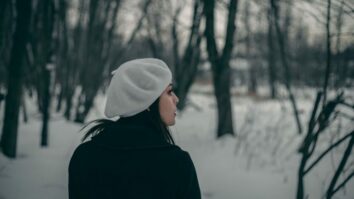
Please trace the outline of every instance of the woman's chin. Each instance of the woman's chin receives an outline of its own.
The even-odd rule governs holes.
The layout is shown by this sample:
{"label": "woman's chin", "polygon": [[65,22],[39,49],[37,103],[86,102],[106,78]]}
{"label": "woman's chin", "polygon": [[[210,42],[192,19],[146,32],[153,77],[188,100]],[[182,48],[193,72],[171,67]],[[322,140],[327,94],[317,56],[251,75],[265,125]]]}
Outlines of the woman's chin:
{"label": "woman's chin", "polygon": [[172,126],[175,125],[175,120],[173,118],[173,121],[170,121],[165,123],[167,127],[168,126]]}

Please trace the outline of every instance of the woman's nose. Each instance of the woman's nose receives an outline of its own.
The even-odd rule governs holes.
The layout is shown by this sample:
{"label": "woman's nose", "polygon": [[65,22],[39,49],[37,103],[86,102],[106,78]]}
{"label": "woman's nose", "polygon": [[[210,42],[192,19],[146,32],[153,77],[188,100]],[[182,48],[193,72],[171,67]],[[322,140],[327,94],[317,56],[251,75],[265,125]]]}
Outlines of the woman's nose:
{"label": "woman's nose", "polygon": [[179,98],[175,95],[175,103],[177,104],[179,102]]}

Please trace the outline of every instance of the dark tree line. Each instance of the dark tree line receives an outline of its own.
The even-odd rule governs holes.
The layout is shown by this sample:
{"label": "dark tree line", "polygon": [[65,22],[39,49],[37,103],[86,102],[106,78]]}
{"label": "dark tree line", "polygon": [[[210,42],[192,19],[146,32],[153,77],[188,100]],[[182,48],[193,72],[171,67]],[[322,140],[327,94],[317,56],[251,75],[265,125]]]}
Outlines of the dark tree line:
{"label": "dark tree line", "polygon": [[[269,86],[269,97],[274,98],[279,97],[279,85],[284,85],[293,106],[295,120],[300,133],[302,129],[293,88],[304,86],[311,86],[324,89],[340,88],[353,85],[354,68],[352,64],[354,48],[352,44],[344,46],[343,37],[344,17],[353,16],[350,11],[351,5],[342,0],[334,0],[330,9],[335,15],[332,19],[332,27],[329,19],[321,21],[328,31],[312,43],[307,40],[310,34],[306,23],[296,18],[294,13],[295,3],[287,0],[247,1],[232,0],[228,1],[200,0],[180,1],[176,2],[148,0],[138,1],[136,6],[132,1],[116,0],[97,1],[93,0],[79,0],[75,2],[64,0],[33,1],[15,0],[4,0],[0,5],[0,92],[5,100],[5,107],[1,141],[2,152],[10,157],[15,157],[19,112],[23,109],[24,119],[27,119],[25,98],[31,98],[37,102],[38,112],[42,115],[41,146],[48,146],[50,116],[53,111],[60,113],[69,121],[84,123],[95,103],[95,98],[99,93],[104,93],[110,77],[110,72],[123,62],[132,58],[145,57],[156,57],[165,60],[174,72],[175,90],[180,99],[178,107],[181,111],[189,105],[188,94],[192,85],[199,76],[200,66],[209,65],[216,101],[217,121],[216,136],[236,135],[231,99],[233,95],[231,91],[235,78],[234,74],[235,60],[244,59],[248,64],[246,83],[250,95],[258,95],[258,87],[265,84]],[[216,24],[221,23],[215,17],[217,13],[223,13],[225,32],[220,35]],[[134,12],[135,20],[129,22],[128,32],[125,15],[130,12]],[[183,14],[183,9],[190,9],[191,15],[186,18]],[[323,84],[323,76],[327,70],[328,76],[326,85]],[[312,2],[316,6],[326,6],[327,4]],[[187,26],[183,23],[187,20],[191,23]],[[330,43],[322,43],[326,37]],[[326,64],[333,65],[328,71]],[[253,13],[255,8],[258,8],[257,14]],[[323,103],[327,97],[324,92]],[[329,54],[327,60],[322,58]],[[322,16],[314,16],[316,20]],[[333,31],[334,24],[337,31]]]}
{"label": "dark tree line", "polygon": [[[0,146],[1,144],[2,151],[5,155],[11,157],[15,157],[16,155],[17,134],[18,128],[18,120],[19,110],[22,92],[22,87],[24,68],[24,58],[26,54],[26,45],[29,39],[29,25],[31,13],[31,1],[24,0],[16,3],[16,11],[17,15],[16,22],[16,27],[13,34],[13,42],[10,55],[8,67],[8,85],[7,90],[5,112],[4,123],[2,131],[1,141]],[[11,5],[6,5],[6,3],[10,4],[12,2],[6,1],[3,6],[11,9]]]}

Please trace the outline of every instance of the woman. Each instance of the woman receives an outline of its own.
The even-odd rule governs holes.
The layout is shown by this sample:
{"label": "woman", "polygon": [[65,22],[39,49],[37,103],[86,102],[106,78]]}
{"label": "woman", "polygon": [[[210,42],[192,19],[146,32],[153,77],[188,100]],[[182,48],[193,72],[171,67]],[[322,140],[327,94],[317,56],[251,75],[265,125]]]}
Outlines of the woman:
{"label": "woman", "polygon": [[83,139],[84,140],[91,136],[91,140],[81,144],[75,151],[70,161],[69,168],[69,199],[87,199],[91,198],[100,199],[112,198],[133,199],[201,199],[197,175],[192,161],[188,153],[176,146],[167,126],[175,125],[176,107],[179,98],[174,94],[171,83],[172,75],[167,65],[162,60],[148,58],[134,60],[124,63],[115,71],[107,91],[107,100],[105,108],[105,115],[109,118],[119,117],[118,121],[103,119],[97,120],[95,125],[88,130]]}

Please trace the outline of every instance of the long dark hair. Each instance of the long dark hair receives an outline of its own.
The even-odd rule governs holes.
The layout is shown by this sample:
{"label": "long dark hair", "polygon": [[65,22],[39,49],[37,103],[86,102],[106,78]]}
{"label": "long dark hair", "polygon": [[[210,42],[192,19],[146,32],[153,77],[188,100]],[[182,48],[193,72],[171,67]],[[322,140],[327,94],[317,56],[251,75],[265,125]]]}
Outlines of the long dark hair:
{"label": "long dark hair", "polygon": [[145,110],[133,116],[124,118],[121,118],[115,121],[114,120],[104,119],[100,119],[94,120],[90,122],[83,126],[83,128],[79,131],[82,131],[88,127],[92,125],[94,125],[92,127],[88,129],[82,139],[82,142],[86,140],[89,136],[90,137],[94,136],[118,124],[119,120],[128,120],[133,123],[136,122],[144,121],[149,123],[156,129],[157,133],[159,133],[163,136],[166,141],[167,142],[174,145],[175,143],[170,131],[166,124],[163,122],[159,112],[159,97],[149,108],[148,110]]}

